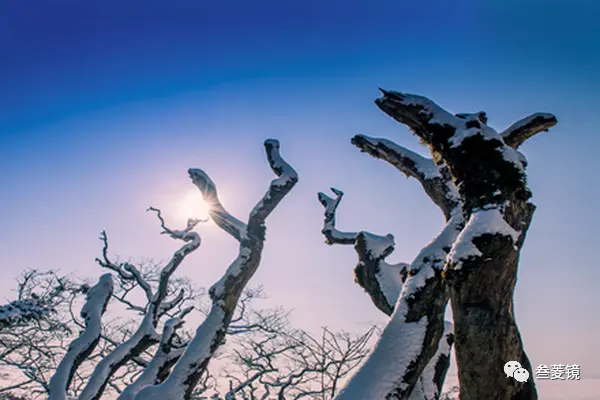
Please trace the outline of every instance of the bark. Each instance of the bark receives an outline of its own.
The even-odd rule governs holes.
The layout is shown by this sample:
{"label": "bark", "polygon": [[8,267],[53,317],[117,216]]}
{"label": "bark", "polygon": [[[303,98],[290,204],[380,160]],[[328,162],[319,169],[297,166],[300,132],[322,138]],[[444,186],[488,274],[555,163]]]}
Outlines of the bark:
{"label": "bark", "polygon": [[205,200],[209,205],[209,214],[211,219],[240,243],[239,254],[219,281],[212,286],[209,292],[212,302],[212,307],[206,318],[199,326],[195,335],[165,381],[158,385],[147,386],[135,395],[135,400],[173,400],[190,399],[194,389],[216,350],[221,346],[236,308],[237,302],[245,287],[259,266],[265,239],[265,221],[268,216],[298,182],[298,174],[279,154],[279,142],[275,140],[267,140],[264,145],[270,167],[279,178],[272,181],[266,193],[251,212],[246,224],[230,214],[223,206],[218,197],[216,185],[204,171],[190,168],[189,173],[194,183],[202,193]]}
{"label": "bark", "polygon": [[[499,134],[487,125],[485,113],[453,115],[425,97],[382,90],[383,96],[375,101],[378,107],[397,121],[406,125],[447,165],[460,193],[466,225],[453,245],[444,273],[450,288],[454,321],[455,342],[460,384],[461,400],[477,400],[538,399],[531,369],[514,316],[513,299],[519,256],[535,207],[529,201],[531,194],[526,184],[525,159],[516,149],[525,139],[555,123],[555,118],[542,117],[548,123],[539,123],[540,119],[532,118],[525,123],[513,125],[505,134]],[[520,383],[501,374],[506,361],[518,361],[531,373],[528,382]],[[536,126],[530,129],[523,129],[518,126]]]}

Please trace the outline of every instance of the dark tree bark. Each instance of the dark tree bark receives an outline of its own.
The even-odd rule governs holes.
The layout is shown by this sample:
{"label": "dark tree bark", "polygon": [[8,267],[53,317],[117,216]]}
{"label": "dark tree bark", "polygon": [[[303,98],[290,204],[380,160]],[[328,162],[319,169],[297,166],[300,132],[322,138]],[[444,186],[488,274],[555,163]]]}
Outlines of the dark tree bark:
{"label": "dark tree bark", "polygon": [[[384,96],[374,101],[380,109],[399,122],[408,126],[449,169],[460,194],[466,224],[452,247],[444,273],[449,286],[453,312],[461,400],[513,400],[538,399],[529,360],[526,354],[514,316],[513,301],[519,256],[535,207],[530,201],[531,193],[526,184],[526,159],[516,149],[523,141],[537,133],[548,129],[556,123],[556,118],[549,114],[536,114],[513,125],[500,135],[488,125],[485,113],[452,115],[427,98],[403,93],[382,91]],[[530,373],[531,378],[525,384],[506,377],[502,367],[509,361],[519,361]]]}

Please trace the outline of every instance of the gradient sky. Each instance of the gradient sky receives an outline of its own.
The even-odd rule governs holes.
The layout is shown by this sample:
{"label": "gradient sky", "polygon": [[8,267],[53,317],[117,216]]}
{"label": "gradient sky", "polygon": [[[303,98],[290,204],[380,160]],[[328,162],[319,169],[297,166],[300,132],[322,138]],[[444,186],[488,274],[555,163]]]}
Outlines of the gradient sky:
{"label": "gradient sky", "polygon": [[[155,218],[143,212],[149,204],[163,209],[172,225],[182,224],[181,200],[195,193],[185,171],[190,167],[205,168],[219,187],[223,202],[236,216],[245,217],[272,178],[260,144],[267,137],[280,139],[283,153],[299,172],[301,182],[268,220],[269,234],[262,265],[251,284],[264,284],[272,302],[294,310],[295,325],[313,330],[323,325],[350,330],[363,329],[369,321],[384,321],[352,278],[356,257],[351,247],[326,247],[320,234],[323,213],[315,194],[333,185],[347,192],[339,211],[339,228],[395,234],[397,249],[390,261],[410,261],[442,226],[442,216],[415,181],[408,180],[387,164],[359,153],[348,141],[357,132],[387,138],[426,154],[406,128],[390,120],[373,105],[379,87],[426,95],[453,112],[487,111],[492,126],[501,129],[523,116],[539,111],[556,113],[560,125],[522,146],[529,160],[529,180],[538,208],[523,252],[516,295],[516,314],[532,364],[581,364],[583,378],[600,378],[600,349],[598,240],[600,187],[597,160],[600,94],[600,3],[593,1],[420,1],[288,1],[224,1],[121,1],[1,2],[0,13],[0,213],[1,295],[12,298],[13,278],[26,268],[57,268],[93,278],[102,273],[92,260],[100,253],[99,231],[107,229],[112,249],[122,257],[166,259],[178,244],[161,235]],[[207,287],[221,274],[236,253],[236,243],[210,223],[200,227],[204,246],[178,270]]]}

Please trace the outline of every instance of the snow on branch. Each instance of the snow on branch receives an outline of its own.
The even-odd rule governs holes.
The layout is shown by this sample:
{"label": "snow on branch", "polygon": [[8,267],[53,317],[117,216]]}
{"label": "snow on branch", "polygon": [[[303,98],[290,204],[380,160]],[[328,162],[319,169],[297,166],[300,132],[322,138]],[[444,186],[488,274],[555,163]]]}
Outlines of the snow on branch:
{"label": "snow on branch", "polygon": [[103,249],[103,260],[99,261],[100,265],[117,272],[121,271],[118,275],[125,280],[135,280],[144,291],[148,302],[145,308],[145,313],[139,325],[129,338],[120,344],[97,364],[87,384],[80,395],[79,400],[95,400],[99,399],[110,379],[116,372],[120,368],[129,361],[134,359],[153,345],[160,341],[160,335],[155,331],[160,319],[168,310],[181,303],[180,294],[170,301],[165,302],[168,292],[170,278],[186,257],[190,253],[199,248],[201,241],[199,234],[192,231],[200,221],[195,219],[189,220],[185,229],[181,230],[172,230],[166,226],[159,209],[151,207],[147,210],[156,212],[164,233],[175,239],[185,242],[172,256],[168,263],[161,270],[157,290],[153,290],[149,282],[145,279],[135,266],[127,263],[118,265],[110,261],[107,254],[108,243],[104,231],[101,237],[104,244]]}
{"label": "snow on branch", "polygon": [[337,196],[333,199],[320,191],[318,194],[318,199],[325,209],[325,217],[322,232],[326,239],[326,243],[330,245],[335,244],[355,244],[358,234],[353,232],[344,232],[337,230],[335,226],[336,220],[336,212],[344,193],[340,190],[331,187],[331,191]]}
{"label": "snow on branch", "polygon": [[298,182],[298,176],[294,169],[280,156],[280,146],[278,141],[270,139],[265,141],[264,145],[269,165],[278,178],[272,181],[267,192],[251,212],[247,224],[233,217],[226,211],[218,200],[216,186],[202,170],[190,169],[189,174],[193,182],[202,192],[211,209],[208,214],[214,222],[240,242],[239,253],[220,280],[213,285],[209,291],[212,302],[211,307],[204,320],[197,329],[194,336],[164,382],[142,388],[134,398],[138,400],[173,400],[190,399],[194,389],[200,378],[206,371],[209,362],[218,348],[222,344],[235,311],[237,303],[245,287],[259,266],[265,239],[265,219]]}
{"label": "snow on branch", "polygon": [[113,283],[111,274],[104,274],[100,278],[97,284],[88,290],[86,297],[86,301],[81,310],[80,316],[84,319],[85,327],[80,336],[71,343],[66,354],[59,365],[50,381],[49,388],[49,396],[48,400],[66,400],[70,383],[78,367],[92,352],[98,343],[101,333],[101,318],[106,309],[107,304],[113,292]]}
{"label": "snow on branch", "polygon": [[262,224],[268,216],[285,196],[295,185],[298,181],[298,173],[280,156],[280,145],[279,141],[273,139],[269,139],[264,142],[265,150],[268,162],[272,170],[278,178],[274,179],[271,183],[267,191],[263,197],[256,205],[250,214],[249,220],[249,224],[253,223]]}
{"label": "snow on branch", "polygon": [[374,157],[386,161],[398,169],[408,177],[413,177],[420,183],[427,194],[432,200],[442,211],[448,220],[452,211],[458,204],[460,200],[447,167],[445,164],[436,165],[432,159],[424,157],[389,140],[380,138],[373,138],[363,135],[356,135],[351,140],[352,144],[359,148],[361,152],[365,152]]}
{"label": "snow on branch", "polygon": [[32,320],[39,320],[48,316],[53,311],[52,308],[45,304],[44,299],[34,298],[13,301],[5,305],[0,305],[0,330],[18,324],[22,324]]}
{"label": "snow on branch", "polygon": [[448,252],[463,226],[462,214],[457,211],[437,237],[420,252],[408,269],[408,276],[404,283],[390,320],[384,329],[370,356],[336,399],[342,400],[390,398],[407,398],[413,391],[426,367],[430,364],[438,348],[438,344],[443,335],[445,323],[443,319],[449,295],[442,274]]}
{"label": "snow on branch", "polygon": [[364,135],[357,135],[352,138],[352,144],[359,148],[362,152],[366,152],[374,157],[382,159],[393,165],[408,177],[412,177],[421,182],[442,177],[437,167],[431,158],[426,158],[387,139],[379,138],[374,138]]}
{"label": "snow on branch", "polygon": [[137,379],[132,384],[128,385],[118,398],[118,400],[132,400],[141,389],[147,386],[159,383],[169,372],[171,367],[176,363],[183,353],[185,349],[185,344],[181,343],[176,334],[177,330],[185,323],[184,318],[188,313],[192,311],[192,307],[185,309],[176,317],[170,319],[164,324],[160,342],[154,356]]}
{"label": "snow on branch", "polygon": [[506,144],[516,149],[531,137],[541,132],[545,132],[557,124],[557,119],[553,114],[545,113],[535,113],[514,123],[500,134],[502,136]]}
{"label": "snow on branch", "polygon": [[353,244],[358,256],[359,261],[355,269],[355,280],[369,295],[377,308],[387,315],[391,315],[394,305],[401,290],[402,285],[405,278],[408,265],[404,263],[392,264],[386,263],[385,259],[393,252],[395,244],[393,235],[380,236],[367,232],[350,233],[337,230],[335,226],[337,208],[344,194],[340,189],[330,188],[336,197],[333,199],[322,192],[318,193],[318,199],[325,209],[325,216],[322,232],[325,237],[327,244]]}
{"label": "snow on branch", "polygon": [[412,393],[410,399],[413,400],[436,400],[440,399],[446,374],[450,366],[450,361],[452,346],[454,342],[453,324],[446,320],[442,337],[439,341],[436,353],[434,355],[423,371],[419,381]]}

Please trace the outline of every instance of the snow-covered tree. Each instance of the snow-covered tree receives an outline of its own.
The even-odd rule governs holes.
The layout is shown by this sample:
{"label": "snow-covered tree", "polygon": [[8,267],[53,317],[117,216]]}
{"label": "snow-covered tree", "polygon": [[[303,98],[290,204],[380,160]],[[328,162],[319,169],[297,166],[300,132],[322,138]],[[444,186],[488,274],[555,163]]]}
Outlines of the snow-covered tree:
{"label": "snow-covered tree", "polygon": [[[97,362],[78,399],[95,400],[100,398],[111,380],[120,368],[139,357],[153,345],[158,345],[151,360],[145,365],[143,372],[120,393],[120,399],[191,399],[202,376],[206,374],[209,362],[223,342],[245,287],[259,266],[266,235],[265,220],[297,183],[298,173],[280,156],[279,141],[269,139],[264,144],[269,166],[277,176],[270,184],[266,193],[251,211],[247,222],[243,222],[229,213],[220,202],[215,184],[205,172],[199,169],[189,169],[189,175],[209,206],[209,217],[221,228],[240,243],[239,253],[220,280],[213,285],[209,291],[212,304],[204,320],[189,340],[183,340],[177,333],[190,309],[186,308],[172,314],[173,310],[180,305],[185,295],[183,291],[169,298],[169,280],[186,257],[200,247],[200,236],[193,230],[200,220],[190,220],[184,230],[173,230],[167,227],[159,209],[151,208],[158,216],[164,233],[185,243],[161,270],[157,285],[152,285],[134,264],[114,262],[109,258],[107,235],[102,233],[103,249],[102,258],[97,260],[102,267],[114,273],[120,282],[132,282],[143,291],[146,301],[145,306],[137,308],[144,315],[132,334]],[[49,400],[68,398],[70,384],[82,363],[94,351],[102,335],[101,319],[114,292],[113,277],[110,273],[102,276],[97,284],[87,290],[86,301],[81,310],[84,326],[78,337],[72,341],[48,385]],[[159,334],[159,324],[163,330]]]}
{"label": "snow-covered tree", "polygon": [[526,184],[526,159],[517,149],[527,139],[556,125],[554,115],[538,113],[521,120],[499,133],[489,126],[485,112],[453,115],[425,97],[382,90],[383,96],[374,102],[384,112],[407,127],[432,150],[433,160],[424,158],[385,139],[375,139],[360,135],[354,137],[351,142],[363,151],[389,162],[407,175],[418,179],[429,196],[442,210],[447,222],[441,233],[425,247],[411,264],[388,265],[384,260],[393,250],[393,236],[382,237],[363,232],[349,234],[334,230],[334,213],[342,193],[336,190],[337,200],[320,196],[322,202],[331,212],[328,221],[327,212],[324,231],[329,243],[354,244],[360,260],[356,270],[357,281],[370,295],[376,305],[386,313],[393,308],[390,319],[372,353],[337,398],[342,399],[407,399],[418,390],[419,377],[427,370],[438,348],[444,330],[443,316],[447,301],[451,299],[461,399],[537,399],[533,378],[523,384],[505,377],[501,370],[506,361],[515,360],[531,371],[514,316],[513,299],[519,255],[535,208],[530,201],[531,194]]}
{"label": "snow-covered tree", "polygon": [[[325,400],[333,398],[339,389],[341,381],[351,373],[367,354],[373,342],[377,328],[373,327],[359,333],[334,332],[325,326],[318,335],[291,326],[287,312],[283,307],[257,308],[259,302],[266,297],[261,287],[245,290],[239,300],[236,312],[227,330],[227,340],[215,357],[216,361],[203,376],[194,391],[192,398],[235,398],[259,399],[265,396],[288,398],[305,397]],[[44,325],[28,326],[27,330],[16,327],[3,331],[0,340],[0,362],[0,398],[27,394],[26,400],[47,399],[48,383],[65,354],[69,337],[86,325],[74,316],[71,305],[80,303],[79,297],[90,289],[71,276],[59,276],[54,272],[27,271],[24,275],[28,278],[20,280],[19,287],[28,293],[32,285],[56,289],[38,291],[42,300],[46,292],[66,291],[67,307],[59,306],[50,318],[43,319]],[[118,310],[126,316],[105,317],[98,345],[77,370],[70,384],[69,396],[78,398],[93,371],[95,364],[131,334],[137,325],[137,319],[130,320],[129,314],[138,314],[136,300],[126,294],[117,278],[111,299],[113,308],[120,303],[130,310]],[[111,378],[103,394],[103,398],[115,398],[145,370],[157,349],[153,346],[138,357],[119,369]],[[187,281],[181,282],[176,279],[170,282],[170,293],[178,293],[183,288],[187,297],[192,296],[196,311],[206,315],[210,310],[205,291],[191,289]],[[157,264],[146,262],[140,265],[140,273],[153,285],[158,281]],[[180,340],[188,340],[192,334],[184,326],[177,329]],[[128,285],[126,293],[133,292]],[[190,303],[184,300],[184,308]],[[60,287],[55,286],[60,279]]]}
{"label": "snow-covered tree", "polygon": [[[380,348],[339,396],[341,398],[381,398],[397,390],[400,396],[414,400],[439,400],[446,373],[450,364],[450,354],[454,338],[451,323],[443,320],[448,297],[442,275],[445,259],[462,223],[461,202],[455,186],[445,165],[437,165],[431,160],[423,157],[388,140],[359,135],[351,140],[360,150],[390,163],[407,176],[415,178],[420,183],[434,203],[440,208],[446,220],[446,226],[432,242],[423,248],[412,263],[389,264],[385,260],[394,250],[395,244],[393,235],[380,236],[369,232],[342,232],[336,228],[336,212],[344,193],[332,187],[335,199],[319,192],[318,197],[325,209],[323,233],[328,244],[345,244],[353,245],[358,256],[358,263],[355,269],[355,280],[367,293],[376,307],[385,314],[392,317],[394,322],[387,325],[378,344]],[[423,317],[427,318],[422,330],[428,337],[423,340],[413,334],[413,325]],[[366,384],[361,378],[374,383],[380,380],[387,381],[387,385]],[[393,312],[399,304],[404,313]],[[397,355],[414,354],[412,359]],[[422,346],[423,350],[420,355],[414,352]],[[418,363],[420,367],[409,366],[410,362]],[[386,351],[386,347],[394,347],[394,352]],[[404,390],[405,381],[410,386]]]}

